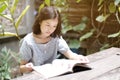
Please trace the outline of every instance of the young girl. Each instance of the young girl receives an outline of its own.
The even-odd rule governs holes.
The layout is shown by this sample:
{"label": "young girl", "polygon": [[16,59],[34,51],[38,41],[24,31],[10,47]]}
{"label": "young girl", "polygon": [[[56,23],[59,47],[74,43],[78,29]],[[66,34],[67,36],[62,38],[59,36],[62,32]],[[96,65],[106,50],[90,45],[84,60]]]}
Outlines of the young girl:
{"label": "young girl", "polygon": [[33,31],[34,32],[30,33],[23,38],[22,43],[20,49],[20,54],[22,58],[20,65],[20,70],[22,73],[26,72],[30,72],[32,71],[32,67],[33,65],[38,66],[36,65],[41,65],[52,62],[57,56],[57,52],[59,51],[60,53],[64,55],[68,58],[70,59],[74,59],[82,61],[85,63],[89,62],[87,61],[89,60],[85,57],[72,52],[68,46],[65,40],[62,38],[61,33],[61,18],[59,13],[57,9],[51,6],[47,7],[45,7],[39,12],[37,17],[36,18],[35,23],[33,25]]}

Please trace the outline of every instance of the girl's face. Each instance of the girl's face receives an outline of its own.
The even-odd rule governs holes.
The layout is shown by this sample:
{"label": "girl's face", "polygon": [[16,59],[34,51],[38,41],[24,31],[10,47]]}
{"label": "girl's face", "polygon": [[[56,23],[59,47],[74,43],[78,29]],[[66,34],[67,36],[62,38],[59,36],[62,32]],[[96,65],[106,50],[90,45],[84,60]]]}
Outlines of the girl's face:
{"label": "girl's face", "polygon": [[47,37],[51,35],[56,29],[58,24],[58,19],[57,18],[53,19],[44,20],[40,23],[41,27],[40,25],[41,33],[41,34]]}

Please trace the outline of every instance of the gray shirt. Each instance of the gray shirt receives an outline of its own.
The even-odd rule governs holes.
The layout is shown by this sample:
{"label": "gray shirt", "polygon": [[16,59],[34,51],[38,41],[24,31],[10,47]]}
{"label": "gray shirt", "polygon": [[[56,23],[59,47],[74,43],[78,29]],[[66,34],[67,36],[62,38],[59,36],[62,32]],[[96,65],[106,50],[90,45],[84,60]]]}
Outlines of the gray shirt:
{"label": "gray shirt", "polygon": [[20,50],[20,54],[23,61],[24,60],[30,62],[31,62],[35,65],[41,65],[43,64],[52,62],[57,56],[57,51],[58,51],[62,53],[64,53],[69,50],[69,48],[66,42],[62,37],[58,38],[59,37],[53,38],[48,42],[44,44],[39,43],[39,44],[35,42],[34,37],[33,39],[33,35],[34,34],[30,33],[24,37],[21,42]]}

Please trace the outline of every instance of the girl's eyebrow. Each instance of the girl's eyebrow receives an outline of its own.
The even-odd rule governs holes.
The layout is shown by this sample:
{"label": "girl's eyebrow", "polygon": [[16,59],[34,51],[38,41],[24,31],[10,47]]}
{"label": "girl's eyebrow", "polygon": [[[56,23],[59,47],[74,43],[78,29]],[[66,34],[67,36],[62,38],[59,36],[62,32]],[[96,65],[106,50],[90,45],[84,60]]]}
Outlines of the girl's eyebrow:
{"label": "girl's eyebrow", "polygon": [[46,22],[46,24],[49,24],[49,22]]}

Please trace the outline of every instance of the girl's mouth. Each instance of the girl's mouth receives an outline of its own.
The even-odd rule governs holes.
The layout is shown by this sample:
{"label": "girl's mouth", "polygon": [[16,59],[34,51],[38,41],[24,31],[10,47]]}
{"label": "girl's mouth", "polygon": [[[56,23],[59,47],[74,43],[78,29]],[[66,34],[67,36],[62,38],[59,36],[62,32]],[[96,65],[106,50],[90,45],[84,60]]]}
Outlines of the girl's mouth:
{"label": "girl's mouth", "polygon": [[45,32],[48,34],[50,34],[50,32]]}

